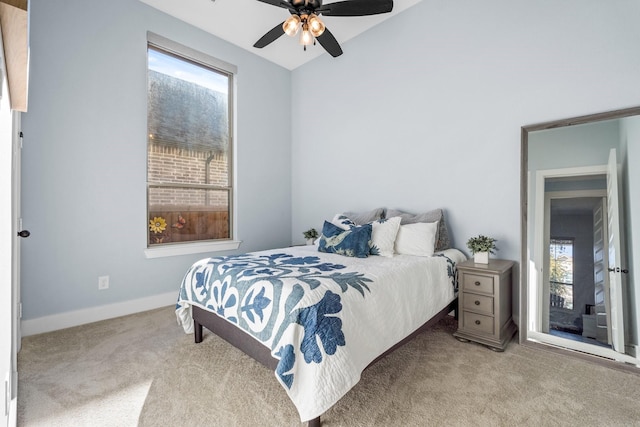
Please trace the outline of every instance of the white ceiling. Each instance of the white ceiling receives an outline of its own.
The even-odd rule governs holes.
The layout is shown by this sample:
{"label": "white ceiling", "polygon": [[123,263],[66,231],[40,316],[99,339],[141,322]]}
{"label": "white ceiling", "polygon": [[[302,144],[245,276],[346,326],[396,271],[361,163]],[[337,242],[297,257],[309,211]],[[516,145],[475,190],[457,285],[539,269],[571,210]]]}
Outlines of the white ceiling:
{"label": "white ceiling", "polygon": [[[284,35],[274,42],[262,49],[253,48],[253,44],[268,31],[283,21],[290,15],[287,10],[255,0],[140,0],[140,1],[264,58],[291,70],[323,54],[328,55],[320,45],[309,46],[305,52],[298,42],[298,38]],[[379,15],[359,17],[322,17],[327,27],[341,44],[423,0],[394,0],[394,10],[390,13]],[[344,56],[350,52],[343,46]],[[336,1],[326,1],[325,5]]]}

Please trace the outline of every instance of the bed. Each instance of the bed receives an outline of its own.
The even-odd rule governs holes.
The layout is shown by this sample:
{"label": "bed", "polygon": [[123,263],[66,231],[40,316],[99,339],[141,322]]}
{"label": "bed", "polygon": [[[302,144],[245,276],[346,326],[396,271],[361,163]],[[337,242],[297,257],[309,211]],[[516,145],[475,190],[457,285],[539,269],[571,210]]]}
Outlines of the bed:
{"label": "bed", "polygon": [[[202,342],[204,326],[274,371],[276,377],[298,410],[302,422],[309,421],[310,426],[320,426],[320,415],[332,406],[359,381],[362,371],[457,307],[457,263],[467,259],[462,252],[450,248],[434,252],[435,228],[431,228],[430,251],[420,256],[413,254],[416,245],[403,245],[407,250],[397,251],[402,229],[399,216],[390,226],[386,219],[372,239],[372,225],[342,224],[340,217],[325,223],[319,245],[297,246],[230,256],[206,258],[194,263],[187,272],[181,284],[176,311],[178,321],[187,333],[194,333],[196,342]],[[346,252],[342,246],[350,238],[365,241],[362,253]],[[383,231],[395,226],[390,252],[386,252]],[[419,235],[408,233],[406,227],[404,238]],[[369,252],[384,256],[367,256]]]}

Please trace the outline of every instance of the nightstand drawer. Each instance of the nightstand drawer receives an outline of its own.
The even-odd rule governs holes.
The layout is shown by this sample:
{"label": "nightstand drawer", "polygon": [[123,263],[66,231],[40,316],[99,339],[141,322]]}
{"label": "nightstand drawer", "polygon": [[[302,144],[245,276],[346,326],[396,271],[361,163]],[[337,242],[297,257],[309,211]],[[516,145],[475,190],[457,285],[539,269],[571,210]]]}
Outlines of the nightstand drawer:
{"label": "nightstand drawer", "polygon": [[480,333],[485,334],[494,335],[494,317],[469,312],[465,311],[463,314],[464,323],[463,328],[466,330]]}
{"label": "nightstand drawer", "polygon": [[494,313],[494,301],[493,297],[478,295],[470,293],[465,293],[463,297],[463,310],[470,310],[491,315],[495,314]]}
{"label": "nightstand drawer", "polygon": [[470,274],[464,274],[463,287],[465,291],[480,292],[490,294],[494,294],[494,276],[486,276]]}

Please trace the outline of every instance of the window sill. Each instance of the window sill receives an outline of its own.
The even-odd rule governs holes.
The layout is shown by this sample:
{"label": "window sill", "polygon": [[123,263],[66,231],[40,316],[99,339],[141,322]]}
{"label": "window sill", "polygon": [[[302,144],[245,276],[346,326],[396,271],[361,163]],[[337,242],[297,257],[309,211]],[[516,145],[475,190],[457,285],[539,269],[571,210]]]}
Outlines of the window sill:
{"label": "window sill", "polygon": [[147,259],[193,254],[209,252],[228,251],[238,249],[242,241],[228,240],[226,241],[214,242],[192,243],[179,244],[160,247],[147,248],[144,252]]}

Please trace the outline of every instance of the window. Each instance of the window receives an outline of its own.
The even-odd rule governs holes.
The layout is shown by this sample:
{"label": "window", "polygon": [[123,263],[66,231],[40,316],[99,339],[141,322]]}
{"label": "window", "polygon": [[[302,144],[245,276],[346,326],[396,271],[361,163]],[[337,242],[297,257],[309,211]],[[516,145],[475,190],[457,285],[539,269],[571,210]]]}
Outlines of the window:
{"label": "window", "polygon": [[234,67],[201,53],[149,33],[148,50],[148,80],[147,209],[147,248],[197,242],[220,242],[233,240],[233,202],[234,192],[232,167],[233,89]]}
{"label": "window", "polygon": [[550,269],[549,273],[550,287],[550,305],[554,307],[559,307],[573,310],[573,256],[574,240],[563,238],[551,238],[550,243]]}

